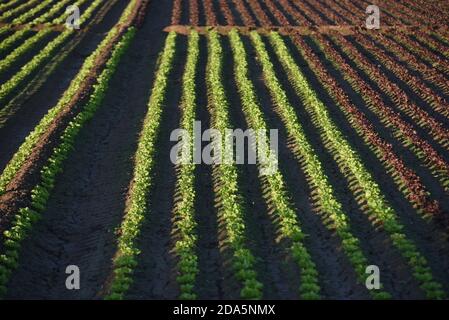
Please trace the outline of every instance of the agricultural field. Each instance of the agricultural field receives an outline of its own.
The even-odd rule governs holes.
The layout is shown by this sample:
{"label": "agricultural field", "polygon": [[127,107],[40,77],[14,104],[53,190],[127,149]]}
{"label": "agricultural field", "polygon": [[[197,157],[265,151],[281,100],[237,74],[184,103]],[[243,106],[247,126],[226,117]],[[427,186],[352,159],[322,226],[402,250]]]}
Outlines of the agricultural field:
{"label": "agricultural field", "polygon": [[[0,299],[310,299],[448,299],[449,287],[449,1],[412,0],[82,0],[0,0]],[[243,157],[234,157],[239,143],[231,139],[231,149],[226,149],[230,130],[258,132],[254,137],[247,135]],[[67,25],[72,13],[68,6],[79,8],[78,28]],[[368,28],[373,5],[379,9],[379,26]],[[245,161],[256,144],[258,148],[255,162]]]}

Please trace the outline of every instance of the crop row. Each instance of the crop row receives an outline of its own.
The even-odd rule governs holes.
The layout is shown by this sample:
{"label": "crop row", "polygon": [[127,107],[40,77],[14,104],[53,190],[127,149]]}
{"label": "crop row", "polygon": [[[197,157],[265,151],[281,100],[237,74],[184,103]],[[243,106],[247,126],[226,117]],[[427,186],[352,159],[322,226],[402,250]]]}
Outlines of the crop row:
{"label": "crop row", "polygon": [[[404,12],[404,9],[400,10],[400,8],[399,10],[400,4],[395,5],[393,8],[388,4],[386,3],[380,7],[382,11],[382,16],[387,24],[392,26],[404,24],[408,25],[409,23],[409,19],[408,21],[407,16]],[[362,12],[370,3],[365,0],[361,0],[363,1],[358,1],[356,2]],[[416,15],[416,19],[420,19],[419,15]]]}
{"label": "crop row", "polygon": [[[189,4],[188,3],[189,19],[189,24],[193,26],[198,26],[200,23],[200,15],[199,10],[200,2],[202,3],[203,11],[205,15],[205,20],[207,25],[212,26],[218,25],[217,15],[214,8],[214,0],[186,0]],[[174,0],[173,4],[171,25],[175,25],[180,23],[182,11],[182,0]],[[228,23],[232,23],[233,19],[232,14],[226,1],[228,0],[220,0],[220,6],[223,11],[224,9],[225,17]]]}
{"label": "crop row", "polygon": [[316,56],[312,52],[301,38],[297,36],[292,36],[293,40],[300,51],[310,65],[312,70],[318,75],[318,78],[328,91],[330,95],[337,101],[339,106],[350,120],[352,124],[356,123],[356,128],[360,134],[373,150],[377,157],[386,165],[387,169],[393,176],[397,185],[414,207],[426,217],[436,216],[445,225],[447,220],[441,216],[441,211],[437,202],[428,199],[428,192],[418,177],[411,169],[407,168],[401,159],[394,153],[391,145],[380,139],[371,124],[357,108],[349,102],[348,98],[342,89],[325,70]]}
{"label": "crop row", "polygon": [[[449,73],[449,64],[446,59],[442,58],[431,50],[426,46],[416,39],[417,32],[407,36],[401,33],[397,34],[394,38],[405,47],[410,51],[417,55],[422,59],[443,73],[447,76]],[[420,37],[422,41],[426,41],[428,38],[424,32]],[[448,49],[446,48],[440,53],[448,55]]]}
{"label": "crop row", "polygon": [[430,34],[434,37],[439,40],[447,46],[449,45],[449,29],[447,28],[442,28],[437,31],[430,31]]}
{"label": "crop row", "polygon": [[[17,45],[18,42],[25,38],[29,35],[33,33],[28,27],[23,29],[15,32],[11,35],[2,41],[0,45],[0,55],[7,53],[13,46]],[[30,22],[31,24],[36,23],[45,23],[53,19],[52,23],[56,24],[60,23],[65,20],[67,16],[65,13],[61,13],[58,17],[54,18],[59,12],[60,8],[68,1],[62,1],[53,7],[51,10],[44,14],[35,18],[34,20]],[[73,4],[80,6],[88,0],[78,0]],[[58,10],[52,10],[56,8]]]}
{"label": "crop row", "polygon": [[38,32],[36,35],[29,38],[23,43],[19,46],[14,49],[10,54],[0,61],[0,74],[7,72],[10,68],[17,65],[19,59],[28,52],[32,50],[42,41],[48,37],[52,34],[52,30],[48,29]]}
{"label": "crop row", "polygon": [[57,176],[63,169],[64,162],[69,156],[73,149],[76,139],[86,122],[92,118],[97,110],[101,105],[108,88],[110,80],[114,74],[120,60],[133,38],[135,30],[131,28],[123,37],[115,47],[104,69],[97,79],[97,83],[87,102],[82,109],[66,128],[61,136],[59,145],[53,149],[52,153],[46,164],[41,171],[40,182],[32,189],[31,203],[29,207],[21,208],[15,216],[11,228],[4,232],[5,240],[4,245],[5,251],[0,257],[0,295],[3,296],[6,292],[6,288],[7,282],[13,270],[17,268],[19,261],[19,253],[23,242],[28,236],[34,224],[40,217],[47,205],[48,200],[54,187]]}
{"label": "crop row", "polygon": [[203,4],[206,17],[206,22],[208,26],[214,26],[218,25],[217,18],[217,17],[215,13],[212,0],[203,0]]}
{"label": "crop row", "polygon": [[[6,82],[0,86],[0,103],[4,104],[7,98],[11,96],[18,88],[25,81],[36,71],[40,68],[54,56],[59,48],[76,32],[72,29],[68,29],[60,34],[55,38],[43,49],[37,54],[26,64],[22,67],[20,71],[18,72]],[[95,0],[80,19],[80,25],[86,22],[91,16],[97,8],[99,6],[105,1],[103,0]]]}
{"label": "crop row", "polygon": [[[328,20],[327,24],[338,25],[360,25],[361,23],[365,23],[366,14],[364,8],[363,14],[357,16],[352,11],[350,20],[347,15],[342,15],[340,9],[343,1],[338,2],[338,3],[327,0],[315,0],[313,6],[306,0],[307,3],[310,9],[314,11],[314,17],[315,21],[323,21],[323,17],[327,22]],[[323,16],[318,18],[320,20],[316,20],[319,13]]]}
{"label": "crop row", "polygon": [[[320,3],[320,5],[317,5],[317,9],[321,10],[321,11],[326,13],[326,17],[332,14],[331,7],[334,11],[338,12],[339,16],[335,20],[341,24],[345,24],[349,23],[358,17],[354,13],[354,8],[351,4],[345,3],[346,5],[345,7],[341,4],[345,2],[336,3],[332,3],[332,5],[327,4],[327,5],[320,1],[322,0],[317,0],[317,3]],[[410,45],[408,49],[413,50],[417,49],[411,46],[411,43],[413,43],[413,39],[407,39],[407,41],[403,41],[403,45],[404,44]],[[428,57],[421,54],[417,55],[423,58],[427,58]],[[376,34],[370,33],[365,36],[373,36]],[[432,56],[434,55],[430,52],[426,52]],[[398,38],[395,37],[395,40],[398,41]],[[398,35],[401,36],[401,34]],[[442,61],[439,62],[442,63]],[[425,70],[428,71],[430,70]]]}
{"label": "crop row", "polygon": [[429,199],[429,192],[422,183],[419,177],[414,171],[407,167],[398,154],[394,151],[393,146],[384,140],[378,135],[377,131],[357,106],[352,103],[347,95],[342,88],[326,69],[321,61],[301,37],[297,36],[291,37],[297,48],[330,96],[333,98],[337,105],[346,116],[348,122],[352,125],[382,163],[389,174],[393,176],[394,180],[398,187],[413,206],[416,209],[426,217],[433,217],[441,215],[441,210],[437,201]]}
{"label": "crop row", "polygon": [[[290,240],[291,245],[290,250],[300,269],[301,275],[300,296],[304,299],[319,299],[320,295],[320,288],[318,284],[318,274],[315,264],[312,259],[303,242],[305,236],[297,219],[296,213],[292,207],[287,193],[283,176],[277,169],[276,172],[266,176],[269,192],[268,201],[274,206],[275,212],[279,219],[282,238]],[[266,124],[257,99],[257,95],[248,74],[248,68],[247,55],[241,39],[236,30],[232,30],[229,37],[234,54],[234,69],[236,82],[241,98],[244,113],[248,123],[253,130],[260,130],[265,133],[264,136],[257,136],[257,145],[262,146],[268,146],[268,128]],[[271,154],[270,150],[262,150],[270,148],[261,148],[260,152],[264,152],[268,163],[263,166],[271,166]]]}
{"label": "crop row", "polygon": [[381,223],[382,227],[388,234],[393,244],[412,268],[413,274],[428,298],[432,299],[445,297],[440,284],[434,280],[430,269],[425,258],[421,255],[413,242],[407,238],[403,231],[404,227],[399,221],[396,213],[385,200],[379,187],[375,182],[359,157],[332,121],[324,104],[320,101],[290,54],[281,37],[275,33],[271,33],[270,39],[277,56],[284,68],[296,92],[301,99],[305,108],[310,115],[314,124],[319,130],[326,147],[334,157],[342,172],[346,172],[348,181],[352,185],[357,184],[357,191],[362,191],[360,195],[369,212],[369,217]]}
{"label": "crop row", "polygon": [[425,25],[432,26],[439,25],[446,20],[440,16],[440,10],[433,5],[431,10],[424,9],[423,4],[417,5],[416,2],[412,4],[410,1],[404,1],[407,3],[401,3],[399,2],[397,7],[393,6],[394,14],[402,18],[402,19],[406,24],[419,25]]}
{"label": "crop row", "polygon": [[285,12],[289,14],[292,18],[295,21],[296,25],[308,25],[310,24],[308,20],[297,10],[292,6],[288,0],[279,0],[279,3]]}
{"label": "crop row", "polygon": [[[385,46],[390,55],[395,55],[401,60],[406,62],[416,70],[424,74],[425,78],[433,82],[442,89],[447,91],[447,81],[445,77],[433,69],[426,66],[418,61],[417,57],[407,52],[400,46],[387,37],[372,33],[358,34],[354,37],[375,55],[380,58],[383,64],[395,73],[399,78],[407,83],[413,91],[419,95],[424,100],[436,111],[446,115],[448,114],[449,110],[447,103],[430,88],[423,83],[421,79],[413,75],[405,68],[398,64],[388,55],[381,51],[379,44]],[[337,4],[334,8],[339,11],[341,15],[349,14],[355,17],[350,11],[343,12]],[[399,34],[393,38],[398,43],[402,38]],[[378,44],[374,47],[368,38],[375,40]],[[420,118],[425,115],[417,113],[417,117]],[[402,44],[409,43],[406,41],[401,41]],[[398,97],[400,92],[397,92],[395,96]],[[326,14],[330,12],[323,9]],[[408,114],[415,113],[410,111]],[[417,107],[412,110],[416,111]],[[343,21],[339,20],[340,24]]]}
{"label": "crop row", "polygon": [[[404,24],[404,22],[396,15],[390,12],[390,10],[386,7],[388,6],[380,6],[382,16],[381,17],[381,23],[388,26],[394,26]],[[346,6],[350,5],[352,12],[358,12],[359,16],[366,17],[365,11],[367,6],[373,3],[368,3],[365,1],[355,1],[343,0]]]}
{"label": "crop row", "polygon": [[279,25],[284,26],[289,26],[291,25],[289,21],[286,16],[282,13],[276,5],[273,0],[266,0],[265,3],[265,4],[273,15],[277,21]]}
{"label": "crop row", "polygon": [[327,58],[351,85],[353,89],[361,95],[369,109],[380,119],[385,126],[391,128],[395,134],[395,137],[399,139],[404,146],[411,149],[440,181],[443,187],[448,188],[449,184],[449,166],[445,161],[428,142],[421,138],[410,124],[403,120],[399,114],[395,112],[388,106],[384,102],[379,92],[375,90],[352,68],[348,64],[344,59],[332,46],[324,37],[312,38],[325,54]]}
{"label": "crop row", "polygon": [[332,17],[332,24],[339,25],[346,25],[359,26],[365,23],[366,13],[360,16],[357,15],[352,12],[348,15],[343,14],[342,16],[341,10],[342,2],[336,3],[332,3],[328,0],[316,0],[314,8],[315,10],[320,12],[326,17]]}
{"label": "crop row", "polygon": [[0,37],[4,38],[5,37],[6,37],[12,33],[11,29],[7,26],[3,26],[1,27],[0,28]]}
{"label": "crop row", "polygon": [[181,20],[182,8],[182,0],[174,0],[173,2],[173,6],[171,20],[171,25],[179,25]]}
{"label": "crop row", "polygon": [[446,2],[444,1],[435,1],[431,2],[423,0],[402,0],[399,2],[405,2],[411,9],[416,10],[414,9],[419,10],[424,13],[432,13],[437,9],[442,11],[443,12],[448,12],[449,10],[449,9]]}
{"label": "crop row", "polygon": [[[288,11],[295,21],[300,25],[312,26],[313,25],[325,25],[332,24],[341,23],[341,20],[339,16],[332,11],[327,9],[327,7],[318,0],[315,0],[311,5],[308,1],[304,1],[301,3],[295,3],[296,8],[291,7],[288,0],[279,1],[284,11]],[[317,10],[316,8],[319,3],[326,9],[326,13],[323,18],[318,14],[320,13],[324,14],[322,10]],[[284,25],[283,24],[279,14],[274,14],[275,17],[280,25]],[[332,7],[338,5],[338,3],[332,3]],[[276,8],[272,9],[280,12],[280,9]],[[347,23],[342,23],[343,25]]]}
{"label": "crop row", "polygon": [[[20,90],[16,90],[12,96],[7,101],[0,111],[0,128],[4,126],[11,118],[15,114],[21,109],[21,106],[25,100],[38,91],[41,86],[45,83],[49,76],[55,72],[61,64],[79,44],[87,34],[88,30],[101,21],[104,17],[104,16],[118,0],[111,0],[102,5],[83,26],[83,30],[75,33],[69,40],[65,42],[60,50],[46,63],[32,73],[27,81],[23,82],[20,86]],[[21,69],[24,63],[26,65],[27,60],[23,60],[25,61],[19,65]],[[57,36],[56,32],[52,39]],[[33,55],[30,55],[30,59],[32,59]]]}
{"label": "crop row", "polygon": [[228,1],[229,0],[219,0],[219,6],[225,18],[227,25],[232,26],[236,25],[235,24],[235,20],[232,12],[229,6]]}
{"label": "crop row", "polygon": [[336,21],[338,24],[345,25],[349,24],[350,25],[362,25],[365,21],[366,16],[365,12],[358,12],[358,8],[354,7],[352,3],[347,3],[343,0],[338,2],[333,2],[330,0],[321,0],[324,2],[320,8],[324,8],[326,16],[328,13],[328,8],[332,8],[339,15],[336,15]]}
{"label": "crop row", "polygon": [[431,11],[423,10],[422,6],[411,5],[410,3],[404,4],[397,2],[392,3],[388,2],[384,4],[386,9],[391,15],[400,19],[402,23],[406,24],[417,25],[439,25],[447,19],[440,15],[440,10],[437,10],[433,7]]}
{"label": "crop row", "polygon": [[[406,3],[394,2],[382,2],[381,9],[383,13],[382,19],[389,25],[396,25],[400,24],[407,25],[431,27],[445,25],[447,17],[444,11],[445,10],[437,5],[444,2],[437,1],[429,2],[420,0],[418,5],[416,1],[405,0]],[[365,8],[372,3],[366,0],[364,0],[365,4],[355,2],[359,15],[364,17]],[[351,11],[355,12],[353,4],[350,1],[344,0],[345,6],[351,5]]]}
{"label": "crop row", "polygon": [[233,0],[233,2],[241,17],[243,21],[243,22],[246,26],[250,26],[252,27],[256,25],[256,23],[246,7],[243,1],[244,0]]}
{"label": "crop row", "polygon": [[[246,246],[244,212],[238,180],[238,174],[236,164],[222,163],[214,167],[214,173],[216,173],[218,178],[216,196],[221,202],[219,213],[224,222],[227,237],[226,242],[232,251],[232,265],[237,279],[242,282],[243,287],[241,291],[241,297],[245,299],[258,299],[262,297],[262,285],[257,279],[256,271],[254,270],[255,258],[251,252]],[[208,53],[208,65],[206,78],[210,103],[210,111],[212,118],[212,123],[213,127],[220,131],[222,135],[221,150],[224,150],[223,157],[227,158],[229,149],[224,147],[228,138],[226,132],[227,128],[231,128],[229,117],[229,103],[222,82],[222,67],[223,51],[220,40],[220,37],[216,31],[209,32]]]}
{"label": "crop row", "polygon": [[179,238],[175,244],[175,249],[179,258],[178,267],[179,273],[177,280],[180,286],[180,299],[195,299],[194,287],[196,278],[199,271],[198,266],[198,259],[196,253],[197,238],[196,231],[197,224],[195,220],[195,201],[196,197],[195,186],[195,164],[193,164],[194,145],[191,140],[194,135],[194,130],[193,125],[195,120],[197,99],[196,98],[197,87],[196,84],[199,50],[199,34],[193,30],[189,36],[187,58],[183,77],[182,100],[181,106],[182,112],[181,127],[188,133],[188,141],[183,141],[182,154],[182,161],[178,175],[178,183],[177,187],[180,197],[180,201],[177,205],[175,211],[175,226],[179,232]]}
{"label": "crop row", "polygon": [[[394,35],[390,38],[376,33],[357,34],[357,39],[367,45],[371,40],[377,43],[376,47],[370,46],[370,51],[374,54],[380,55],[380,46],[384,46],[388,50],[390,57],[382,53],[382,59],[383,63],[387,59],[386,66],[396,74],[399,78],[407,83],[413,91],[419,95],[424,100],[436,111],[446,116],[449,111],[449,107],[446,101],[439,96],[419,78],[409,73],[407,69],[396,63],[390,56],[395,56],[416,71],[422,73],[424,78],[441,88],[444,92],[448,92],[447,79],[440,73],[433,68],[429,67],[418,60],[418,57],[424,58],[428,56],[421,51],[417,52],[416,45],[409,36],[406,40],[405,35],[400,34]],[[349,14],[355,17],[350,11],[343,12],[337,4],[334,8],[339,11],[341,15]],[[441,64],[445,65],[441,59],[433,64],[437,67]],[[416,54],[416,56],[406,51],[401,45],[406,46],[408,50]],[[429,63],[433,61],[428,60]],[[443,66],[441,70],[445,69]]]}
{"label": "crop row", "polygon": [[[358,11],[360,15],[364,16],[365,8],[356,6],[351,2],[346,0],[342,0],[337,3],[332,3],[332,8],[339,11],[343,17],[350,17],[349,22],[357,18],[356,14],[354,13]],[[422,31],[423,35],[426,39],[431,41],[436,44],[442,43],[448,45],[449,43],[440,33],[435,31],[430,30]],[[432,41],[432,36],[441,41],[437,42]],[[416,12],[412,12],[412,20],[416,16]],[[438,52],[445,54],[445,50],[438,50]],[[418,33],[422,33],[419,30]],[[387,16],[386,18],[391,18]],[[398,13],[401,14],[401,12]]]}
{"label": "crop row", "polygon": [[15,46],[21,40],[27,36],[33,33],[31,30],[27,29],[23,29],[15,32],[6,38],[1,41],[0,46],[0,55],[4,55],[8,53],[14,45]]}
{"label": "crop row", "polygon": [[189,21],[190,25],[195,26],[199,25],[199,12],[198,1],[200,0],[189,0]]}
{"label": "crop row", "polygon": [[[61,0],[63,1],[59,1],[51,7],[52,8],[43,14],[33,19],[30,23],[33,24],[37,24],[44,23],[52,19],[52,17],[56,16],[56,15],[60,16],[63,11],[62,10],[66,11],[65,10],[66,6],[70,5],[71,3],[72,5],[71,0]],[[79,6],[84,2],[79,3],[77,0],[74,4],[73,2],[74,5]]]}
{"label": "crop row", "polygon": [[431,32],[431,35],[444,44],[444,45],[449,46],[449,31],[443,32],[443,30],[441,30],[437,32]]}
{"label": "crop row", "polygon": [[6,22],[11,19],[13,19],[28,9],[34,6],[40,2],[39,0],[31,0],[25,2],[19,6],[16,7],[3,13],[0,17],[0,22]]}
{"label": "crop row", "polygon": [[13,7],[20,3],[23,0],[12,0],[8,2],[0,4],[0,12],[2,15],[5,11],[13,9],[10,7]]}
{"label": "crop row", "polygon": [[[385,2],[380,6],[382,14],[381,18],[384,23],[391,26],[398,25],[438,25],[442,21],[435,20],[432,14],[429,14],[429,12],[421,12],[421,8],[417,9],[417,8],[412,9],[410,5],[406,5],[399,3],[395,3]],[[357,2],[353,2],[346,0],[343,1],[345,7],[351,12],[358,12],[358,15],[364,17],[366,16],[365,11],[366,7],[371,4],[373,4],[368,1],[364,1],[363,0],[364,4]]]}
{"label": "crop row", "polygon": [[127,207],[125,216],[120,227],[120,235],[118,238],[118,251],[114,259],[113,266],[114,277],[111,286],[107,299],[123,299],[132,282],[132,273],[137,264],[136,258],[140,251],[137,245],[137,239],[141,232],[141,226],[149,211],[147,199],[150,190],[154,183],[152,176],[155,164],[155,154],[156,150],[155,145],[160,127],[161,117],[163,110],[163,105],[166,97],[169,75],[173,67],[173,62],[176,50],[176,33],[171,32],[167,37],[154,83],[150,99],[148,105],[148,111],[145,118],[135,157],[135,164],[133,176],[133,183],[129,192],[129,203]]}
{"label": "crop row", "polygon": [[[359,25],[365,21],[366,17],[366,13],[362,16],[349,21],[348,23],[342,23],[342,19],[341,15],[336,8],[339,5],[335,2],[330,5],[325,1],[327,0],[315,0],[315,4],[314,7],[318,9],[321,13],[331,21],[330,24],[333,25],[350,25],[354,26]],[[323,7],[325,10],[324,12],[322,9]]]}
{"label": "crop row", "polygon": [[[264,44],[259,34],[252,32],[251,37],[253,44],[258,56],[258,60],[262,67],[265,83],[270,92],[278,114],[281,118],[286,128],[288,133],[294,140],[299,153],[297,156],[299,163],[304,170],[313,191],[314,197],[318,203],[319,210],[322,212],[321,217],[325,225],[329,228],[335,230],[341,240],[343,249],[357,274],[358,281],[363,284],[366,278],[365,269],[368,264],[368,262],[360,246],[360,242],[351,232],[349,217],[343,212],[341,203],[336,199],[334,190],[327,177],[324,172],[322,165],[315,151],[308,140],[306,136],[296,113],[278,79],[273,64]],[[375,298],[387,298],[390,296],[386,292],[380,291],[370,291]],[[331,223],[327,223],[330,219]]]}
{"label": "crop row", "polygon": [[[443,159],[437,154],[429,144],[418,137],[416,132],[410,131],[411,127],[400,119],[399,115],[390,113],[388,114],[395,119],[396,124],[398,120],[401,124],[401,133],[408,137],[401,141],[408,146],[413,141],[413,148],[420,158],[423,159],[431,170],[440,180],[443,186],[447,188],[448,181],[447,170],[447,165]],[[440,123],[430,116],[423,110],[419,108],[413,103],[407,99],[405,106],[403,105],[405,94],[399,95],[401,89],[394,84],[390,90],[395,90],[394,98],[398,106],[406,111],[408,115],[414,118],[422,126],[426,125],[434,136],[436,140],[441,142],[444,147],[446,140],[447,130]],[[319,24],[324,22],[319,15],[312,11],[313,7],[308,6],[305,2],[295,3],[302,12],[307,13],[313,20],[313,22]],[[433,99],[432,105],[437,108],[437,102],[439,97],[432,95],[427,95],[427,100]],[[377,71],[380,76],[384,77],[367,62],[364,66],[368,65],[373,70],[368,74],[372,77],[371,73]],[[380,83],[384,88],[386,81]],[[392,125],[387,120],[385,124]],[[266,20],[263,18],[258,18],[262,21]],[[242,15],[242,10],[239,10]]]}
{"label": "crop row", "polygon": [[327,23],[313,10],[313,6],[310,6],[307,2],[303,1],[294,1],[293,3],[296,7],[296,8],[310,19],[311,19],[313,24],[316,25],[326,25]]}
{"label": "crop row", "polygon": [[[446,69],[445,67],[446,63],[431,52],[422,47],[418,48],[419,44],[411,38],[399,33],[391,35],[392,39],[379,34],[370,32],[359,36],[361,37],[370,38],[377,42],[378,45],[384,46],[392,55],[396,56],[402,61],[406,63],[413,69],[423,74],[425,78],[434,83],[446,92],[448,91],[447,79],[441,74],[435,71],[435,67],[444,73]],[[447,106],[444,106],[445,102],[434,95],[416,76],[408,82],[410,84],[417,83],[415,88],[416,92],[423,92],[426,96],[426,100],[434,105],[441,112],[448,113]],[[338,23],[346,23],[352,21],[347,16],[354,20],[357,17],[347,9],[343,10],[340,6],[341,2],[332,7],[345,19],[338,19]],[[432,64],[434,68],[431,68],[418,61],[418,57]],[[401,74],[408,74],[406,69],[402,68]],[[414,53],[414,55],[406,51],[402,46],[404,46],[410,51]],[[325,9],[326,15],[330,14],[326,7],[322,5]],[[378,46],[375,48],[381,48]]]}
{"label": "crop row", "polygon": [[[407,245],[401,247],[401,244],[399,244],[399,249],[401,250],[402,248],[402,253],[404,253],[404,250],[409,250],[405,247],[407,247]],[[426,293],[428,293],[428,294],[432,295],[436,294],[437,296],[439,293],[437,289],[436,291],[432,293],[432,289]],[[395,224],[397,222],[395,221],[391,224]],[[430,288],[432,288],[433,284],[432,285],[431,283]],[[377,212],[380,214],[380,211]],[[418,277],[421,277],[419,274]],[[426,286],[425,282],[424,285],[425,286]],[[398,243],[395,244],[398,245]],[[411,247],[408,248],[411,249]],[[307,11],[306,9],[305,11]]]}

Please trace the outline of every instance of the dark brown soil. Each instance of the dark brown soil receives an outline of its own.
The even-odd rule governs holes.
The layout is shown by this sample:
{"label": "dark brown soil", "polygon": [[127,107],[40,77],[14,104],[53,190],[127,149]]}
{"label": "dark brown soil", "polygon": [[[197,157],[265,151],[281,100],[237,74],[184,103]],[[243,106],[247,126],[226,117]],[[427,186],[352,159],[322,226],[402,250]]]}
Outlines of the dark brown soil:
{"label": "dark brown soil", "polygon": [[[247,34],[252,31],[256,31],[261,34],[267,34],[272,31],[275,31],[283,35],[288,35],[292,33],[303,35],[320,34],[333,34],[350,35],[359,31],[362,27],[347,25],[337,25],[305,26],[267,26],[259,27],[237,26],[216,26],[212,27],[206,26],[176,25],[170,25],[163,29],[167,32],[174,31],[181,34],[188,35],[192,29],[201,34],[206,34],[208,30],[213,29],[222,35],[226,35],[233,29],[238,29],[240,33]],[[381,28],[380,32],[388,33],[388,30],[399,30],[406,33],[409,29],[411,33],[421,28],[413,26],[407,26],[386,26]]]}

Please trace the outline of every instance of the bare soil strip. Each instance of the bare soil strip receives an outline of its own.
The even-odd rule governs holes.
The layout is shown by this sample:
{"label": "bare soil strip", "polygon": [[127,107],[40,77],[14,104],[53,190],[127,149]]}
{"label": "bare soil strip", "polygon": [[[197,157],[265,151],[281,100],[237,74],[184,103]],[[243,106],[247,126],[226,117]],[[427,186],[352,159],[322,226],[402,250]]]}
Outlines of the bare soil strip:
{"label": "bare soil strip", "polygon": [[[309,26],[267,26],[259,27],[237,26],[202,26],[180,25],[171,25],[164,28],[164,32],[169,32],[174,31],[180,34],[186,35],[190,34],[190,30],[194,30],[201,34],[207,34],[210,30],[214,30],[223,35],[227,35],[233,28],[238,29],[241,34],[247,34],[252,31],[256,31],[262,34],[267,34],[272,31],[275,31],[283,35],[288,35],[292,33],[303,35],[320,34],[333,34],[350,35],[367,30],[363,27],[346,25],[342,26],[329,25]],[[399,31],[406,33],[413,33],[420,30],[428,30],[428,27],[423,27],[403,25],[395,26],[383,26],[378,32],[388,33],[390,30]]]}

